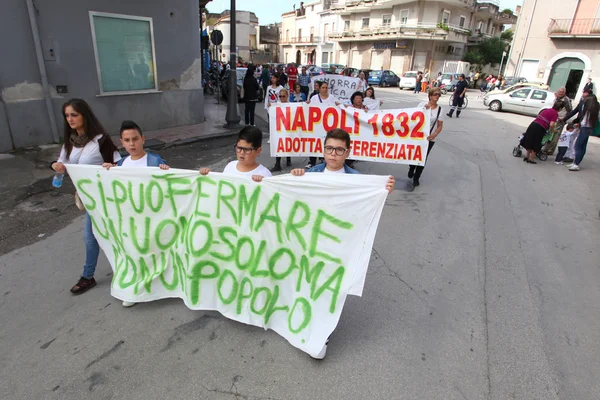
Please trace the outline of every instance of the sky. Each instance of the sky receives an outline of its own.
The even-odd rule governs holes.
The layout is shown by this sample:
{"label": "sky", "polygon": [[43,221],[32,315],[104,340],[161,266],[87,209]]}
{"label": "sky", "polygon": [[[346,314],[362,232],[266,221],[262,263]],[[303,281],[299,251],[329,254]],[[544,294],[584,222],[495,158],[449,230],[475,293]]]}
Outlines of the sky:
{"label": "sky", "polygon": [[[260,25],[265,25],[270,23],[281,22],[281,15],[286,12],[292,11],[294,2],[299,7],[300,0],[236,0],[236,10],[252,11],[257,15]],[[213,0],[208,3],[206,8],[212,13],[219,13],[230,8],[230,0]],[[521,5],[524,0],[500,0],[500,9],[511,8],[513,11],[517,5]],[[312,0],[303,0],[307,4],[312,3]]]}

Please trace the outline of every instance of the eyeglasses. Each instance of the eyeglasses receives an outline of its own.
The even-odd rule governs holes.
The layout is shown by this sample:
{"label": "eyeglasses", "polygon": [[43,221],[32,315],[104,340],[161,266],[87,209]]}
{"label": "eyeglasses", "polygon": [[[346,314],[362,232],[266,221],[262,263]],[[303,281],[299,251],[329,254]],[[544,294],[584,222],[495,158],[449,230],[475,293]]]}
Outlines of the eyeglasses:
{"label": "eyeglasses", "polygon": [[327,146],[326,145],[324,149],[326,154],[332,154],[335,150],[335,154],[339,156],[341,156],[345,154],[348,150],[349,149],[339,147]]}
{"label": "eyeglasses", "polygon": [[242,147],[235,145],[234,144],[234,148],[237,153],[243,153],[247,155],[252,153],[253,150],[256,150],[256,148],[250,148]]}
{"label": "eyeglasses", "polygon": [[438,93],[436,93],[431,95],[433,97],[434,96],[439,97],[442,95]]}

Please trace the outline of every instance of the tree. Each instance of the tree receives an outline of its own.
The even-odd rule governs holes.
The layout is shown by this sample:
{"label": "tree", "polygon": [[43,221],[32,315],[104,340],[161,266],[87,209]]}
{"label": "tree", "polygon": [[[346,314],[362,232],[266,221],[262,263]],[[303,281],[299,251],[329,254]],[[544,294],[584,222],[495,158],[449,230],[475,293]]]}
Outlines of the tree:
{"label": "tree", "polygon": [[463,60],[472,64],[478,65],[481,67],[488,64],[496,64],[501,62],[502,55],[506,48],[506,42],[499,38],[489,38],[482,41],[465,54]]}
{"label": "tree", "polygon": [[514,34],[514,32],[512,29],[508,29],[502,33],[500,37],[500,38],[508,42],[512,42]]}

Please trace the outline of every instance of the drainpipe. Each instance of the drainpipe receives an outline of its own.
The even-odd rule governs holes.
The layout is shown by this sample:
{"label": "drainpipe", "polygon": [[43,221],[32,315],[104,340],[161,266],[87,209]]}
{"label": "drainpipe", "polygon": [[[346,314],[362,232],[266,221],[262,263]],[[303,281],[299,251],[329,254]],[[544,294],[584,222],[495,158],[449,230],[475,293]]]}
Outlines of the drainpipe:
{"label": "drainpipe", "polygon": [[35,8],[32,0],[26,0],[35,48],[36,54],[45,100],[47,110],[53,137],[56,144],[60,141],[54,112],[51,98],[45,65],[37,22],[35,14]]}

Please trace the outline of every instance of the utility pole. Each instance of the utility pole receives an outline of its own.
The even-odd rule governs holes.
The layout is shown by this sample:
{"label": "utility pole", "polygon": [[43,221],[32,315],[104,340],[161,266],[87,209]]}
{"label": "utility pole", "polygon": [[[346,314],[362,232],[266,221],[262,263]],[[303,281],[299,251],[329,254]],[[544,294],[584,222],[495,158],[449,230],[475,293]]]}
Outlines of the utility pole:
{"label": "utility pole", "polygon": [[503,67],[504,59],[507,54],[505,50],[504,52],[503,50],[502,57],[498,73],[498,75],[501,75],[502,67]]}
{"label": "utility pole", "polygon": [[232,129],[239,127],[240,117],[238,111],[237,77],[237,73],[236,68],[237,64],[236,43],[236,9],[235,0],[231,0],[230,13],[230,68],[228,80],[228,100],[226,116],[226,122],[225,127]]}

